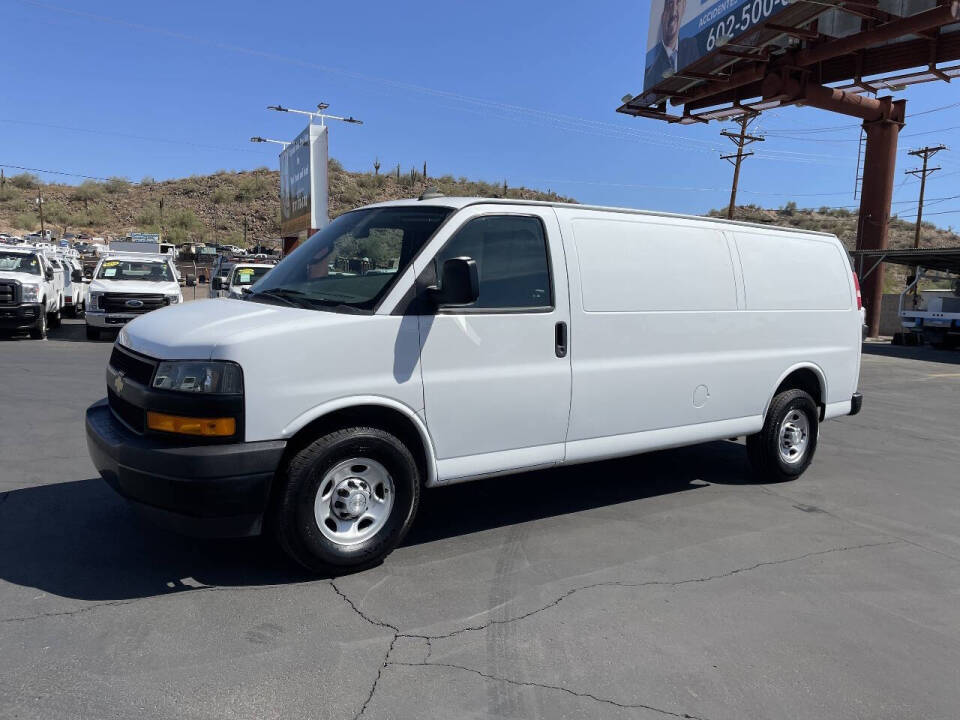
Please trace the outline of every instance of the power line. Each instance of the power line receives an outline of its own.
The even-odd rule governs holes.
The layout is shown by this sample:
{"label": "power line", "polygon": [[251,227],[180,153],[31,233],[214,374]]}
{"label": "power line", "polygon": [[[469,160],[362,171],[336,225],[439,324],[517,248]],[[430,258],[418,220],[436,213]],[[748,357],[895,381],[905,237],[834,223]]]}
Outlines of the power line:
{"label": "power line", "polygon": [[238,148],[196,143],[189,141],[139,135],[110,131],[61,125],[34,121],[29,121],[6,118],[0,118],[0,123],[42,127],[46,128],[125,138],[145,141],[179,145],[201,149],[206,149],[218,151],[243,152],[257,152],[248,148]]}
{"label": "power line", "polygon": [[[87,179],[102,181],[110,180],[110,178],[91,176],[82,174],[63,171],[35,168],[9,164],[0,163],[0,167],[15,169],[32,172],[37,172],[65,176],[77,177]],[[132,182],[131,184],[140,184]]]}

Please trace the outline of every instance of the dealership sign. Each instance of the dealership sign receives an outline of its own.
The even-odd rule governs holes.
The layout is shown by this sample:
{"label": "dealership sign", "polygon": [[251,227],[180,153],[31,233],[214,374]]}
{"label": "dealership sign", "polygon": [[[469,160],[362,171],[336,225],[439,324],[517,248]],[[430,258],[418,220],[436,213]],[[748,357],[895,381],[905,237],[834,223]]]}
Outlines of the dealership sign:
{"label": "dealership sign", "polygon": [[158,244],[160,241],[160,235],[156,233],[131,233],[127,241],[134,243],[141,243]]}
{"label": "dealership sign", "polygon": [[711,53],[728,42],[767,20],[789,6],[791,0],[652,0],[645,60],[644,91],[648,91],[664,79],[682,70]]}
{"label": "dealership sign", "polygon": [[292,141],[279,155],[280,173],[281,229],[282,236],[294,236],[324,227],[328,221],[328,185],[327,181],[328,159],[327,128],[312,123]]}

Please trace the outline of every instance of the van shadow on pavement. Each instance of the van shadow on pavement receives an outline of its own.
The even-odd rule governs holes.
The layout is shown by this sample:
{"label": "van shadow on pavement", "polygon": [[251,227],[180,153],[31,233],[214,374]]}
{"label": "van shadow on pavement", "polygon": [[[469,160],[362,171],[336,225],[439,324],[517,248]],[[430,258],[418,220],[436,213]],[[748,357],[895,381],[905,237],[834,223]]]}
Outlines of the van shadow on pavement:
{"label": "van shadow on pavement", "polygon": [[[99,478],[12,490],[0,496],[0,580],[60,596],[91,601],[118,600],[155,596],[192,589],[190,579],[199,585],[242,586],[295,583],[315,579],[288,562],[273,544],[262,539],[204,540],[183,537],[154,527],[140,517]],[[702,487],[709,483],[741,483],[746,471],[742,447],[727,441],[621,459],[473,482],[424,492],[420,513],[404,545],[413,546],[482,531]]]}

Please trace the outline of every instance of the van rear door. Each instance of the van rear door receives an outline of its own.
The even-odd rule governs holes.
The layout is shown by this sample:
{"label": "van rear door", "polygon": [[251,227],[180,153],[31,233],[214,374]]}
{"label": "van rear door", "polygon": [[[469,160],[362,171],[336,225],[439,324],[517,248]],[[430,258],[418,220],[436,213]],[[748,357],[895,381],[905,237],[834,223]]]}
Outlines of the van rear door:
{"label": "van rear door", "polygon": [[505,470],[555,464],[563,459],[571,390],[570,356],[567,351],[569,316],[566,268],[554,209],[531,206],[512,208],[501,205],[476,205],[460,211],[449,228],[442,230],[414,265],[422,287],[434,284],[446,258],[469,257],[478,263],[480,298],[468,307],[437,307],[425,301],[420,317],[421,359],[426,418],[438,459],[438,474],[441,481]]}

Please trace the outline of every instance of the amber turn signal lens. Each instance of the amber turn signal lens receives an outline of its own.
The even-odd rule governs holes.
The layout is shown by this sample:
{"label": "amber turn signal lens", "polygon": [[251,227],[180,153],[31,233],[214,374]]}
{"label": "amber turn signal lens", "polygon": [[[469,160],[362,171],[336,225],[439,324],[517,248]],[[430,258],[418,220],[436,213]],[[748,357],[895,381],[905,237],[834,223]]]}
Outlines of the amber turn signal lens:
{"label": "amber turn signal lens", "polygon": [[232,436],[236,430],[236,422],[234,418],[199,418],[170,415],[147,411],[147,427],[152,430],[189,435],[208,436]]}

